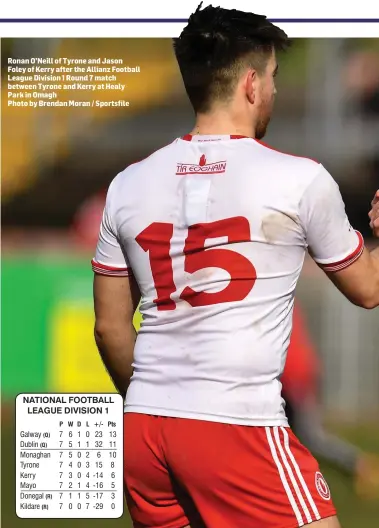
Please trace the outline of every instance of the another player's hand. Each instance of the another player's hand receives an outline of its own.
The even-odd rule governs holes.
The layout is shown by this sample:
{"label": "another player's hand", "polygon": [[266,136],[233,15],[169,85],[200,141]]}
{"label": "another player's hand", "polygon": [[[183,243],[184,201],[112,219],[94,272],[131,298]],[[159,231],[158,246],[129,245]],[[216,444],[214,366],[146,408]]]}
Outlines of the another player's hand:
{"label": "another player's hand", "polygon": [[370,219],[370,228],[372,229],[374,236],[379,238],[379,189],[375,194],[374,198],[371,203],[372,208],[371,209],[368,215]]}

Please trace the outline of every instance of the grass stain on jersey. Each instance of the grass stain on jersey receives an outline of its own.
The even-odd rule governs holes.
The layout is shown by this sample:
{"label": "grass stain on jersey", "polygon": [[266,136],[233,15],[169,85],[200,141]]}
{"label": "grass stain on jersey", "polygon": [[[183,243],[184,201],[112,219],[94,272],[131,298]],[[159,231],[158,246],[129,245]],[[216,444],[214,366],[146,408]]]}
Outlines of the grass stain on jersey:
{"label": "grass stain on jersey", "polygon": [[261,230],[265,239],[270,243],[277,242],[285,240],[288,235],[298,224],[298,217],[290,213],[275,212],[267,215],[263,218],[261,226]]}

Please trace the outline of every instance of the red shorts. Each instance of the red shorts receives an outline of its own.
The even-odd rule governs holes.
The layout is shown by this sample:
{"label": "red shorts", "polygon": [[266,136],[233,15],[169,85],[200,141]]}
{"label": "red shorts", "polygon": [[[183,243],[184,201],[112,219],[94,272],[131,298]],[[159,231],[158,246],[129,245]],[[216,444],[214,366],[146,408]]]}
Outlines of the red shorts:
{"label": "red shorts", "polygon": [[329,489],[314,458],[287,427],[259,427],[232,425],[198,420],[160,417],[141,414],[125,413],[124,465],[126,500],[135,528],[182,528],[189,525],[193,528],[293,528],[335,515],[336,511],[331,499]]}

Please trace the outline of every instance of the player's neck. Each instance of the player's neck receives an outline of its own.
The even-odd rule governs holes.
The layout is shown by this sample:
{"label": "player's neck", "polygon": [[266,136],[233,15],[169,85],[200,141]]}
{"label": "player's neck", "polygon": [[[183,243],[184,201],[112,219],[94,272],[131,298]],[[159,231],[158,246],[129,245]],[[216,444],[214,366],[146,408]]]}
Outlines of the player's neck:
{"label": "player's neck", "polygon": [[232,118],[226,114],[222,113],[215,114],[205,114],[197,115],[195,125],[193,129],[190,133],[192,135],[238,135],[255,138],[255,126],[249,122],[244,122],[241,120],[237,120]]}

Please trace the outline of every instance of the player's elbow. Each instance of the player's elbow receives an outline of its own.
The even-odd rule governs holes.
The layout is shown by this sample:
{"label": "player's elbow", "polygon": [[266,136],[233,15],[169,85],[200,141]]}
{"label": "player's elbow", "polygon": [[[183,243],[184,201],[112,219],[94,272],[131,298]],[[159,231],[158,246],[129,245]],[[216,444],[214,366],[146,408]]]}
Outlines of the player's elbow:
{"label": "player's elbow", "polygon": [[100,347],[103,345],[107,345],[111,343],[123,341],[128,338],[129,326],[131,326],[134,332],[134,327],[132,326],[132,322],[128,325],[125,320],[116,318],[111,320],[108,316],[104,318],[98,318],[95,323],[94,330],[94,337],[97,345]]}
{"label": "player's elbow", "polygon": [[97,321],[95,322],[94,331],[94,337],[97,345],[100,346],[105,342],[107,341],[109,335],[111,334],[112,330],[111,325],[106,322],[102,321]]}
{"label": "player's elbow", "polygon": [[371,310],[379,306],[379,294],[369,293],[367,291],[363,294],[358,296],[356,295],[352,296],[347,296],[351,302],[357,306],[367,310]]}
{"label": "player's elbow", "polygon": [[379,306],[379,299],[378,297],[376,298],[368,298],[361,302],[360,306],[363,308],[367,310],[371,310]]}

